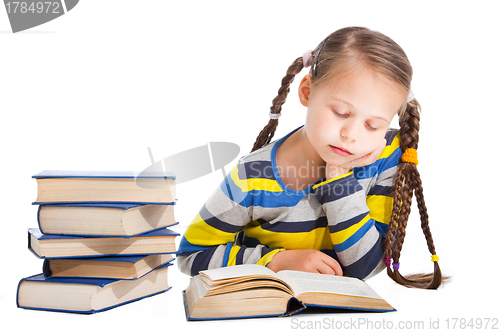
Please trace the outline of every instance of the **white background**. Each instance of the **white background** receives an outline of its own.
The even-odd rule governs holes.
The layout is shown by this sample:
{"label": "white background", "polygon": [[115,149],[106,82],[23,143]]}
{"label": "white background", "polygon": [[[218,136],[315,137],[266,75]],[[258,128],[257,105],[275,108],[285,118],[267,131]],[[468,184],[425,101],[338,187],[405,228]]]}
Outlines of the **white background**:
{"label": "white background", "polygon": [[[410,327],[414,321],[422,321],[428,330],[431,319],[444,330],[447,318],[498,318],[498,305],[488,306],[489,300],[498,301],[497,267],[498,257],[498,217],[495,213],[498,186],[496,146],[499,128],[499,24],[495,2],[427,1],[410,2],[388,1],[367,2],[331,1],[254,1],[249,2],[129,0],[82,0],[72,11],[55,20],[23,32],[12,34],[5,10],[0,9],[0,66],[1,158],[0,325],[16,327],[16,331],[36,330],[42,332],[103,332],[115,328],[125,332],[141,330],[150,331],[220,329],[237,331],[286,330],[332,319],[344,322],[366,317],[380,327],[384,320]],[[414,68],[413,90],[423,107],[420,136],[419,160],[431,225],[442,270],[453,279],[438,291],[411,290],[397,285],[383,272],[367,282],[399,311],[386,314],[321,313],[279,318],[200,323],[186,322],[180,294],[190,280],[173,267],[169,273],[172,290],[164,294],[91,316],[17,309],[15,299],[17,284],[21,278],[41,272],[41,261],[27,250],[27,228],[36,227],[36,182],[31,176],[45,169],[76,170],[142,170],[150,164],[147,147],[151,147],[155,160],[213,141],[231,141],[241,146],[240,156],[249,152],[256,136],[267,122],[269,108],[287,68],[293,60],[318,44],[332,31],[351,25],[365,26],[385,33],[404,48]],[[175,229],[181,233],[223,177],[218,172],[178,186],[176,217],[181,224]],[[409,224],[401,262],[401,273],[430,272],[432,265],[419,224],[418,213],[414,208]],[[303,123],[306,110],[299,104],[296,91],[304,70],[297,78],[283,112],[275,138],[280,138]],[[361,332],[366,327],[351,327]]]}

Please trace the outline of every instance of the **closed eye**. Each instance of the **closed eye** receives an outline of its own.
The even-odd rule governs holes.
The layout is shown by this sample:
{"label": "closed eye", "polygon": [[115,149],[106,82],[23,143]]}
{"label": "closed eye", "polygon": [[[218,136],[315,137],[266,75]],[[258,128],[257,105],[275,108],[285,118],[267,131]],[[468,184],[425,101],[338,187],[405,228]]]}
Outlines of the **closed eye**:
{"label": "closed eye", "polygon": [[339,117],[344,118],[346,118],[350,115],[347,113],[339,113],[338,111],[334,110],[333,109],[334,114]]}

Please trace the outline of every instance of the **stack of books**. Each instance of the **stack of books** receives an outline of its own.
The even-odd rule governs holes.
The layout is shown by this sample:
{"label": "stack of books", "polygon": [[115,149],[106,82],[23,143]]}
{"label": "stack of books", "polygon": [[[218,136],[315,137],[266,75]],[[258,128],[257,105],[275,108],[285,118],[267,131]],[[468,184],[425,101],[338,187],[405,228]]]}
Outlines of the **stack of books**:
{"label": "stack of books", "polygon": [[39,258],[44,259],[42,273],[20,280],[17,292],[17,305],[22,308],[81,313],[92,313],[106,310],[169,290],[167,271],[174,259],[172,255],[176,253],[175,238],[180,235],[167,228],[176,224],[174,216],[175,192],[175,175],[168,173],[141,175],[139,179],[131,172],[105,172],[45,171],[34,176],[38,185],[38,195],[35,204],[39,205],[38,220],[39,228],[29,228],[28,233],[28,248]]}

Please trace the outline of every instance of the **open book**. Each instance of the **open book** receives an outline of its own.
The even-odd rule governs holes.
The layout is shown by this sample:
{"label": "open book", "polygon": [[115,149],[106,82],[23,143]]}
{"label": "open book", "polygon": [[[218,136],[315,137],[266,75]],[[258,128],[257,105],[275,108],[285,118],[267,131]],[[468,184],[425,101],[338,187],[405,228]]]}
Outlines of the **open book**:
{"label": "open book", "polygon": [[184,292],[184,300],[187,320],[207,320],[291,315],[308,307],[323,307],[383,312],[396,310],[379,296],[364,281],[354,278],[326,275],[296,271],[281,271],[277,273],[263,266],[257,265],[239,265],[203,271],[192,279],[189,286]]}

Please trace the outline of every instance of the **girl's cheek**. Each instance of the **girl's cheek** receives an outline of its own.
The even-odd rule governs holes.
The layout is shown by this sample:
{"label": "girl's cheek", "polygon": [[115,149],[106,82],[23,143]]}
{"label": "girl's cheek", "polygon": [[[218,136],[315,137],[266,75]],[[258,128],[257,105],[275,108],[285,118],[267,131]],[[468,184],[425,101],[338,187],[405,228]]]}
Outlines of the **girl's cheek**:
{"label": "girl's cheek", "polygon": [[366,143],[361,147],[363,147],[362,151],[358,154],[359,156],[357,157],[362,157],[372,152],[376,149],[377,149],[378,145],[375,145],[374,142],[377,142],[372,139],[364,142]]}

